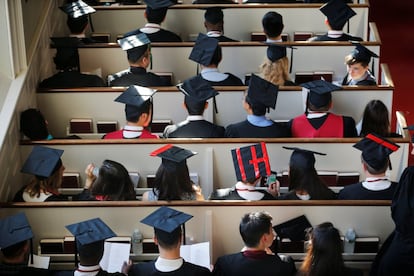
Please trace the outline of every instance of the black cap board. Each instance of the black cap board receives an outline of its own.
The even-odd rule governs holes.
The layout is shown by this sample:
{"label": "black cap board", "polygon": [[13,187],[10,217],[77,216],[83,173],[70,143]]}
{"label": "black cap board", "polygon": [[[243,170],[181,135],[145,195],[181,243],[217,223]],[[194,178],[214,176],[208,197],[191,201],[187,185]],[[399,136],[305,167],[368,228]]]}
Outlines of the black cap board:
{"label": "black cap board", "polygon": [[329,23],[333,30],[342,30],[347,21],[351,18],[357,14],[342,0],[332,0],[324,4],[320,9],[320,10],[328,19]]}
{"label": "black cap board", "polygon": [[284,149],[291,150],[293,151],[290,158],[290,164],[294,164],[296,166],[300,168],[306,169],[313,169],[316,161],[315,158],[315,154],[325,156],[326,154],[305,149],[294,147],[287,147],[283,146]]}
{"label": "black cap board", "polygon": [[209,23],[214,25],[219,23],[222,22],[223,22],[224,16],[223,12],[221,7],[208,7],[205,12],[204,15],[205,21]]}
{"label": "black cap board", "polygon": [[284,238],[288,238],[292,241],[302,241],[306,240],[306,235],[307,229],[311,228],[312,226],[305,215],[301,215],[301,216],[294,218],[280,224],[273,226],[273,228],[277,234],[280,240]]}
{"label": "black cap board", "polygon": [[142,223],[150,226],[157,229],[170,233],[172,232],[189,220],[193,217],[193,216],[174,209],[170,208],[166,206],[163,206],[158,209],[140,221]]}
{"label": "black cap board", "polygon": [[83,16],[96,12],[96,10],[81,0],[71,2],[64,5],[60,7],[61,10],[65,12],[68,16],[75,19],[80,17]]}
{"label": "black cap board", "polygon": [[202,78],[198,77],[194,77],[184,81],[184,82],[177,85],[177,87],[185,96],[190,98],[192,100],[199,102],[203,102],[219,94],[210,84],[210,83]]}
{"label": "black cap board", "polygon": [[206,66],[210,65],[215,52],[217,47],[218,47],[218,40],[201,33],[200,32],[192,50],[190,54],[189,59],[194,61],[205,66]]}
{"label": "black cap board", "polygon": [[162,158],[162,163],[166,168],[167,169],[173,171],[179,166],[186,164],[186,160],[191,157],[198,153],[176,146],[171,145],[173,144],[168,144],[150,153],[150,156],[157,156],[161,158]]}
{"label": "black cap board", "polygon": [[125,108],[126,118],[134,118],[139,115],[141,111],[141,106],[148,101],[152,101],[152,97],[156,90],[149,88],[135,85],[131,85],[120,95],[114,101],[126,104]]}
{"label": "black cap board", "polygon": [[365,162],[371,167],[376,170],[379,170],[385,167],[389,161],[389,155],[398,150],[400,146],[374,133],[371,133],[367,135],[357,143],[352,146],[362,151],[362,157]]}
{"label": "black cap board", "polygon": [[325,106],[331,101],[331,92],[338,90],[341,90],[342,88],[331,83],[323,80],[314,80],[316,81],[307,82],[300,85],[305,88],[309,89],[309,93],[308,98],[309,102],[318,108]]}
{"label": "black cap board", "polygon": [[265,142],[261,142],[261,143],[249,146],[233,149],[231,151],[234,166],[236,174],[237,181],[244,181],[254,179],[261,177],[265,177],[271,174],[269,159]]}
{"label": "black cap board", "polygon": [[4,218],[0,220],[0,250],[30,239],[34,236],[26,216],[24,213],[17,213],[19,214],[12,215]]}
{"label": "black cap board", "polygon": [[358,61],[362,61],[368,63],[371,61],[371,57],[378,58],[379,56],[364,46],[358,43],[353,43],[355,46],[354,50],[351,53],[352,57],[356,60]]}
{"label": "black cap board", "polygon": [[278,91],[278,86],[254,74],[252,74],[250,80],[247,95],[248,100],[253,104],[259,104],[270,108],[275,109],[277,99]]}
{"label": "black cap board", "polygon": [[92,219],[76,223],[65,226],[74,236],[77,242],[81,246],[86,245],[113,237],[117,235],[99,218]]}
{"label": "black cap board", "polygon": [[133,35],[122,38],[118,40],[117,41],[120,46],[121,46],[122,50],[126,51],[128,54],[129,59],[136,60],[137,60],[148,50],[150,43],[150,41],[146,34],[142,33],[138,33]]}
{"label": "black cap board", "polygon": [[34,175],[38,177],[42,177],[46,178],[52,175],[55,171],[61,167],[62,163],[60,158],[64,151],[59,149],[55,149],[42,146],[34,146],[31,152],[22,167],[21,172]]}
{"label": "black cap board", "polygon": [[175,1],[165,0],[145,0],[145,2],[150,8],[155,10],[156,9],[161,9],[165,8],[165,9],[171,6],[176,4],[176,2]]}
{"label": "black cap board", "polygon": [[290,73],[292,72],[293,56],[293,50],[298,48],[296,48],[291,46],[279,44],[271,43],[266,43],[268,46],[266,53],[267,54],[267,58],[272,62],[274,62],[282,58],[287,56],[287,48],[291,49],[290,61],[289,72]]}

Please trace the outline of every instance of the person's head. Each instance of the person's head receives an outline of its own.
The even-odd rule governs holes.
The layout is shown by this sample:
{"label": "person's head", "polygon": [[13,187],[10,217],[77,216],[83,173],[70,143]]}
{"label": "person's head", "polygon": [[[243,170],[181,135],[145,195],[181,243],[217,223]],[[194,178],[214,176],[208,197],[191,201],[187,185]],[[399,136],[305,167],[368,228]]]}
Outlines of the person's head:
{"label": "person's head", "polygon": [[253,212],[245,214],[242,218],[239,227],[239,231],[243,241],[246,247],[251,248],[265,249],[272,245],[275,235],[272,226],[272,217],[269,213],[262,211],[264,212]]}
{"label": "person's head", "polygon": [[342,257],[342,243],[339,231],[328,221],[314,227],[309,234],[309,245],[305,259],[299,271],[306,275],[344,275],[345,271],[344,270],[345,266]]}
{"label": "person's head", "polygon": [[41,112],[38,109],[30,108],[21,113],[20,122],[20,128],[24,135],[32,140],[43,140],[48,138],[49,132],[47,126],[47,122]]}
{"label": "person's head", "polygon": [[362,123],[360,136],[364,136],[372,132],[385,137],[389,136],[390,132],[390,125],[389,112],[385,104],[380,100],[371,100],[366,106],[363,113]]}
{"label": "person's head", "polygon": [[193,48],[190,54],[189,59],[194,61],[206,67],[217,67],[222,59],[222,49],[218,44],[218,40],[201,33],[198,36]]}
{"label": "person's head", "polygon": [[94,183],[93,184],[91,192],[94,195],[100,195],[104,196],[108,200],[135,200],[135,195],[134,186],[131,179],[129,174],[125,167],[121,164],[117,162],[110,160],[105,160],[99,170],[99,174]]}
{"label": "person's head", "polygon": [[88,16],[82,16],[77,18],[73,18],[69,16],[68,15],[66,23],[72,35],[73,34],[83,34],[88,26],[89,23]]}
{"label": "person's head", "polygon": [[165,1],[149,0],[145,0],[145,2],[147,6],[145,12],[145,16],[148,22],[151,23],[160,24],[164,21],[169,7],[177,3],[175,2],[177,1]]}
{"label": "person's head", "polygon": [[21,172],[33,175],[35,176],[27,186],[26,191],[33,197],[39,197],[41,192],[57,192],[61,185],[63,174],[65,168],[60,157],[63,153],[63,150],[56,149],[40,146],[35,146],[23,165]]}
{"label": "person's head", "polygon": [[364,46],[360,44],[356,44],[355,48],[350,54],[345,57],[345,65],[346,63],[348,73],[351,78],[356,80],[360,79],[365,76],[365,75],[369,70],[369,66],[368,66],[370,62],[372,57],[377,57],[379,56]]}
{"label": "person's head", "polygon": [[59,8],[67,14],[67,26],[69,27],[71,34],[80,34],[84,33],[87,27],[89,22],[88,15],[97,11],[82,1],[78,0],[76,1],[69,1],[64,5]]}
{"label": "person's head", "polygon": [[281,15],[279,13],[272,11],[266,13],[262,19],[262,24],[264,33],[265,33],[268,38],[276,38],[280,36],[282,32],[284,27],[283,23],[283,19]]}
{"label": "person's head", "polygon": [[309,111],[314,111],[325,112],[329,110],[332,106],[332,96],[331,92],[342,89],[340,87],[326,81],[322,80],[313,81],[301,84],[301,86],[307,88],[309,91],[307,98],[307,107]]}
{"label": "person's head", "polygon": [[207,8],[205,12],[204,17],[205,20],[204,25],[207,31],[218,31],[222,32],[223,31],[224,19],[223,20],[224,16],[222,9],[223,8],[217,7],[209,7],[211,8]]}
{"label": "person's head", "polygon": [[154,191],[158,196],[158,200],[179,200],[186,197],[191,196],[194,192],[191,181],[187,164],[186,159],[196,154],[197,153],[169,144],[154,151],[149,155],[154,156],[162,157],[162,162],[156,173],[154,181]]}
{"label": "person's head", "polygon": [[262,63],[261,68],[261,72],[263,75],[265,80],[271,82],[276,85],[283,86],[287,80],[290,80],[289,71],[289,61],[287,57],[286,56],[282,58],[281,58],[274,62],[270,61],[272,60],[267,59]]}
{"label": "person's head", "polygon": [[151,58],[150,41],[146,34],[142,33],[138,33],[140,34],[131,35],[118,40],[118,44],[121,46],[122,50],[126,51],[128,61],[131,66],[134,66],[146,68],[151,64]]}
{"label": "person's head", "polygon": [[56,54],[53,59],[57,70],[70,70],[79,71],[79,57],[78,48],[79,42],[77,38],[73,37],[52,37],[51,39],[53,43],[56,48]]}
{"label": "person's head", "polygon": [[331,30],[338,30],[338,31],[342,30],[347,21],[356,14],[343,0],[332,0],[320,7],[320,11],[327,17],[325,22]]}
{"label": "person's head", "polygon": [[278,91],[278,87],[272,83],[259,77],[254,74],[252,74],[250,81],[248,90],[244,97],[243,106],[247,112],[258,116],[263,116],[269,108],[275,109],[277,99]]}

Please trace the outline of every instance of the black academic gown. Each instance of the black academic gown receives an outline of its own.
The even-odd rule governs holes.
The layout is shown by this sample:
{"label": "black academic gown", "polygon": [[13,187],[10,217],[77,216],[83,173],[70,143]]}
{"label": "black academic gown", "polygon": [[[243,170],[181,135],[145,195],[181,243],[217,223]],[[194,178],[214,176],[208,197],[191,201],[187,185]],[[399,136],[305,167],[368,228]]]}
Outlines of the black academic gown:
{"label": "black academic gown", "polygon": [[269,138],[286,137],[290,137],[290,132],[286,125],[282,123],[278,123],[274,122],[271,126],[263,127],[256,126],[252,124],[247,120],[241,122],[229,125],[225,131],[225,137],[232,138]]}
{"label": "black academic gown", "polygon": [[162,275],[181,276],[203,276],[212,274],[207,268],[203,267],[190,263],[184,261],[183,265],[178,269],[174,271],[168,272],[162,272],[158,271],[155,267],[155,260],[150,262],[146,262],[140,263],[133,265],[128,274],[130,276],[135,276],[133,275],[139,276],[143,275],[150,276]]}
{"label": "black academic gown", "polygon": [[147,72],[145,68],[139,67],[130,67],[130,69],[125,70],[112,75],[113,79],[109,81],[108,86],[123,86],[136,85],[148,87],[155,86],[171,86],[171,83],[167,81],[161,77],[151,72]]}
{"label": "black academic gown", "polygon": [[349,35],[349,34],[344,33],[339,37],[335,38],[329,37],[327,33],[325,34],[320,36],[316,36],[309,39],[309,41],[363,41],[363,39],[359,37]]}
{"label": "black academic gown", "polygon": [[349,200],[391,200],[394,194],[397,184],[398,183],[392,182],[390,187],[388,189],[375,191],[366,189],[362,186],[362,182],[346,186],[341,190],[338,196],[338,199]]}
{"label": "black academic gown", "polygon": [[[371,74],[368,74],[366,78],[357,82],[356,85],[376,86],[377,84],[375,79]],[[348,85],[348,74],[346,74],[342,82],[342,85]]]}
{"label": "black academic gown", "polygon": [[[281,195],[276,198],[279,200],[300,200],[302,199],[297,196],[295,191],[288,191],[290,192]],[[322,196],[316,200],[332,200],[337,198],[336,194],[332,191],[328,191],[325,196],[322,197]],[[311,199],[312,201],[312,198]]]}
{"label": "black academic gown", "polygon": [[370,273],[371,276],[384,276],[393,275],[404,276],[413,275],[414,269],[414,191],[413,187],[414,179],[414,167],[412,166],[406,168],[402,174],[394,195],[391,206],[391,215],[395,225],[395,229],[383,244],[372,265]]}
{"label": "black academic gown", "polygon": [[0,276],[6,275],[27,276],[45,276],[54,275],[54,272],[49,270],[31,267],[29,267],[25,264],[7,264],[1,263],[0,266]]}
{"label": "black academic gown", "polygon": [[227,255],[218,258],[213,270],[213,275],[220,276],[253,276],[251,275],[260,276],[290,276],[295,275],[296,269],[294,263],[290,263],[282,261],[278,255],[271,255],[263,254],[259,256],[253,257],[245,257],[243,252],[233,254]]}
{"label": "black academic gown", "polygon": [[233,39],[223,35],[221,35],[217,37],[211,37],[216,39],[220,42],[238,42],[238,40]]}
{"label": "black academic gown", "polygon": [[[171,31],[160,28],[159,31],[152,33],[145,33],[150,41],[153,42],[182,42],[182,40],[180,36],[175,33]],[[127,37],[131,35],[135,35],[140,33],[144,33],[138,29],[133,31],[132,31],[125,34],[124,37]]]}
{"label": "black academic gown", "polygon": [[[96,275],[97,276],[125,276],[125,274],[117,272],[113,273],[110,273],[101,269]],[[74,275],[74,271],[59,271],[54,274],[54,276],[72,276]]]}
{"label": "black academic gown", "polygon": [[58,73],[42,81],[39,85],[40,88],[66,88],[87,87],[101,87],[106,86],[104,82],[100,77],[95,75],[83,74],[77,71],[63,71]]}
{"label": "black academic gown", "polygon": [[[221,81],[212,81],[204,79],[205,81],[209,82],[211,86],[244,86],[243,82],[236,76],[230,73],[224,73],[228,75],[229,76],[225,79]],[[200,77],[202,76],[200,75],[199,75]]]}
{"label": "black academic gown", "polygon": [[197,120],[195,121],[185,121],[173,126],[167,126],[164,132],[164,138],[220,138],[224,137],[224,131],[225,131],[224,127],[214,124],[205,120]]}

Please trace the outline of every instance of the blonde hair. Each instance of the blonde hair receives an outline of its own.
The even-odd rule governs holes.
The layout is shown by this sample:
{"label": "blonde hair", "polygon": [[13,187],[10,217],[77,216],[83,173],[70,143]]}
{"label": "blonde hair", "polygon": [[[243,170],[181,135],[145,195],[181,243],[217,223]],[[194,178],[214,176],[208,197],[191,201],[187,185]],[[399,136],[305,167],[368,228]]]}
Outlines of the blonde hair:
{"label": "blonde hair", "polygon": [[284,85],[286,81],[290,81],[289,70],[288,71],[289,65],[289,61],[287,57],[282,57],[282,58],[274,62],[273,62],[267,58],[265,60],[260,66],[260,71],[264,78],[266,80],[276,85],[280,85],[282,86]]}
{"label": "blonde hair", "polygon": [[25,191],[29,193],[30,197],[40,197],[40,193],[44,193],[48,194],[52,191],[57,191],[60,187],[62,182],[61,171],[61,167],[53,173],[50,177],[43,179],[39,179],[39,178],[35,176],[27,186],[25,190]]}

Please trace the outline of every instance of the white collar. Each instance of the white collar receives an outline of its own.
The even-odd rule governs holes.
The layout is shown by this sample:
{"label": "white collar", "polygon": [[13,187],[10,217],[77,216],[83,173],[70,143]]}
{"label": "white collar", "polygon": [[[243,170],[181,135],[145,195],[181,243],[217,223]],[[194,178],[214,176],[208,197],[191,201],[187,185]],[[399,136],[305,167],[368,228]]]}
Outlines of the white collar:
{"label": "white collar", "polygon": [[83,34],[70,34],[69,37],[84,38],[86,38],[86,36],[83,32]]}
{"label": "white collar", "polygon": [[93,276],[97,274],[98,274],[101,269],[100,265],[88,266],[84,266],[79,264],[77,269],[76,271],[75,269],[74,276]]}
{"label": "white collar", "polygon": [[378,178],[379,177],[369,177],[365,179],[366,180],[362,182],[362,186],[367,189],[371,191],[379,191],[388,189],[391,185],[391,182],[387,176],[386,176]]}
{"label": "white collar", "polygon": [[308,194],[303,195],[296,193],[296,196],[301,200],[310,200],[311,198],[312,197]]}
{"label": "white collar", "polygon": [[155,267],[158,271],[163,272],[169,272],[174,271],[178,269],[182,266],[184,261],[183,260],[182,258],[172,260],[163,258],[159,256],[155,262]]}
{"label": "white collar", "polygon": [[197,121],[204,120],[204,119],[203,115],[189,115],[188,117],[187,115],[186,121]]}
{"label": "white collar", "polygon": [[218,31],[210,31],[205,34],[209,37],[218,37],[222,36],[222,32]]}
{"label": "white collar", "polygon": [[203,68],[200,73],[203,79],[210,81],[217,82],[225,80],[228,76],[227,74],[219,72],[218,68]]}
{"label": "white collar", "polygon": [[239,181],[240,182],[237,182],[235,186],[238,194],[239,194],[239,196],[247,200],[261,200],[264,196],[264,194],[258,191],[256,191],[254,186],[248,185],[244,183]]}
{"label": "white collar", "polygon": [[339,30],[329,30],[328,33],[328,37],[335,38],[337,38],[343,35],[343,31]]}
{"label": "white collar", "polygon": [[161,27],[160,24],[150,23],[146,23],[144,27],[139,30],[142,32],[148,34],[155,33],[159,31],[160,31]]}
{"label": "white collar", "polygon": [[267,38],[265,42],[269,43],[282,42],[283,42],[283,39],[278,39],[274,40],[269,38]]}
{"label": "white collar", "polygon": [[307,118],[310,119],[316,118],[320,118],[327,115],[327,113],[325,112],[318,112],[312,113],[314,112],[310,112],[307,114]]}
{"label": "white collar", "polygon": [[142,135],[143,127],[139,126],[135,126],[125,125],[123,129],[123,137],[126,138],[136,138]]}
{"label": "white collar", "polygon": [[47,198],[51,196],[53,194],[47,194],[43,192],[40,193],[39,197],[35,196],[32,197],[28,192],[24,191],[22,195],[23,200],[26,202],[44,202]]}

